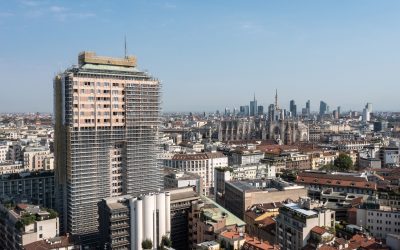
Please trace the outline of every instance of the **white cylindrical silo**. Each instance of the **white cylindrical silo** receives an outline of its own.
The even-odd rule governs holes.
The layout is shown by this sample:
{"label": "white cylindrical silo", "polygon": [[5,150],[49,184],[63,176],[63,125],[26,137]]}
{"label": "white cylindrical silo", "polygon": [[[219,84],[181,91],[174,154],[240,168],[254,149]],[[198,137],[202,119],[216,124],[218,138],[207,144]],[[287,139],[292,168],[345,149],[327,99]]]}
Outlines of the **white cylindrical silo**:
{"label": "white cylindrical silo", "polygon": [[171,193],[167,192],[165,194],[165,227],[166,233],[169,237],[170,236],[171,230],[171,216],[170,199],[170,194]]}
{"label": "white cylindrical silo", "polygon": [[136,210],[137,210],[136,206],[136,202],[137,198],[133,198],[129,199],[130,217],[130,233],[131,237],[130,239],[132,247],[131,248],[132,250],[136,250],[135,246],[132,245],[136,242],[137,242],[136,235],[136,230],[137,232],[136,225],[136,220],[137,222],[136,214]]}
{"label": "white cylindrical silo", "polygon": [[160,245],[162,237],[166,235],[166,210],[165,206],[166,200],[165,193],[159,193],[158,195],[157,193],[156,204],[159,218],[158,219],[158,224],[159,222],[158,228],[159,232],[158,233],[158,242]]}
{"label": "white cylindrical silo", "polygon": [[152,241],[154,246],[153,230],[154,222],[154,221],[155,199],[154,194],[149,194],[145,196],[144,195],[143,202],[143,230],[143,240],[148,239]]}
{"label": "white cylindrical silo", "polygon": [[135,207],[134,205],[135,210],[133,214],[131,208],[131,218],[132,220],[132,215],[134,215],[135,221],[135,228],[133,229],[136,231],[132,233],[132,228],[131,231],[131,235],[135,235],[135,241],[131,241],[131,249],[138,250],[142,249],[141,248],[141,244],[143,240],[143,201],[139,199],[135,198]]}

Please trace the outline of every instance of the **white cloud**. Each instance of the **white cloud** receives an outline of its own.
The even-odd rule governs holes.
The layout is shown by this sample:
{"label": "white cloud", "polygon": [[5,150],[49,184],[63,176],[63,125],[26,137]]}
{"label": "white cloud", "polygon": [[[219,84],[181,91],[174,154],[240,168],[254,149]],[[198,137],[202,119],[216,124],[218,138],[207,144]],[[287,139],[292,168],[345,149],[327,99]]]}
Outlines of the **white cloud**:
{"label": "white cloud", "polygon": [[48,9],[52,12],[55,13],[63,12],[67,10],[65,7],[59,6],[52,6]]}

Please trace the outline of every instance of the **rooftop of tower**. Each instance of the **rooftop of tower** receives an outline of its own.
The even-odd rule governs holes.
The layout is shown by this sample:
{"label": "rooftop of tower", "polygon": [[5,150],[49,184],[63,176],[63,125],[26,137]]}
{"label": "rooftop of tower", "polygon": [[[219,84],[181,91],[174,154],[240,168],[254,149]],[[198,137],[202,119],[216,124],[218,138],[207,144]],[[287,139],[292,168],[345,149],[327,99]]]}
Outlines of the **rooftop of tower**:
{"label": "rooftop of tower", "polygon": [[101,56],[97,56],[95,52],[85,51],[79,54],[78,58],[79,66],[81,66],[87,64],[108,65],[116,66],[131,67],[135,67],[136,65],[136,57],[132,56],[128,56],[121,58],[109,57]]}

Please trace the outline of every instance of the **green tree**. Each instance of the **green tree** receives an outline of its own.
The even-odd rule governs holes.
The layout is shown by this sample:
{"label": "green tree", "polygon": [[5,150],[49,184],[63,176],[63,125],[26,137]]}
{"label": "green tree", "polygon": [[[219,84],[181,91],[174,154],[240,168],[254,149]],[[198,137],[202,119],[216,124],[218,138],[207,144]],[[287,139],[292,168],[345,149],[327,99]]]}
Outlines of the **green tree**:
{"label": "green tree", "polygon": [[143,240],[141,244],[143,249],[152,249],[153,245],[151,240],[150,239],[147,239]]}
{"label": "green tree", "polygon": [[49,219],[53,219],[59,216],[58,215],[58,214],[55,210],[51,209],[47,209],[47,213],[48,211],[50,215],[49,214]]}
{"label": "green tree", "polygon": [[163,250],[164,249],[167,247],[172,247],[172,242],[170,238],[168,236],[164,235],[165,236],[162,236],[161,242],[159,247],[157,249]]}
{"label": "green tree", "polygon": [[335,158],[334,165],[339,171],[349,171],[353,169],[353,162],[349,155],[342,153],[341,152],[336,160]]}

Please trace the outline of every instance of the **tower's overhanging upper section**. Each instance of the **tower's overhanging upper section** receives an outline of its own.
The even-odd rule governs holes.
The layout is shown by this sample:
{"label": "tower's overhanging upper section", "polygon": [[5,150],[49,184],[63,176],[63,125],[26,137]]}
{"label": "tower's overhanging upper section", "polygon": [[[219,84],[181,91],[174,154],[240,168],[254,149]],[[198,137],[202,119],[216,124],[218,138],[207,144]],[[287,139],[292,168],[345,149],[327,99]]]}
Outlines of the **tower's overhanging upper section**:
{"label": "tower's overhanging upper section", "polygon": [[79,53],[78,60],[79,66],[82,66],[86,64],[93,64],[110,65],[115,66],[132,67],[136,67],[136,57],[132,56],[128,56],[121,58],[109,57],[101,56],[97,56],[95,52],[86,51]]}

